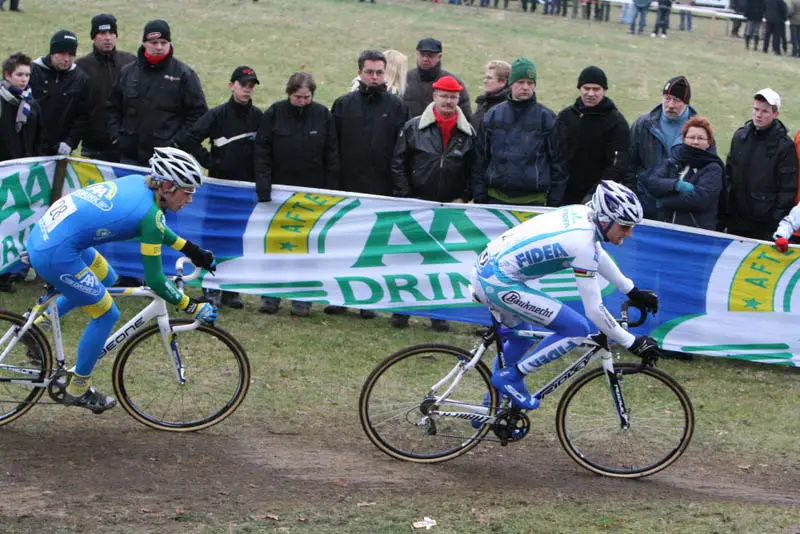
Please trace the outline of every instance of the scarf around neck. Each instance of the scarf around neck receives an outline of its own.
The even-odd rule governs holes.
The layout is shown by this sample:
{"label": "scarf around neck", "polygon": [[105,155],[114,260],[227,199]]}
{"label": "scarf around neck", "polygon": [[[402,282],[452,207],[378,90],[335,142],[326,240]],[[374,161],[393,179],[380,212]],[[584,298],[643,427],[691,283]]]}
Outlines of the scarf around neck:
{"label": "scarf around neck", "polygon": [[18,134],[26,123],[28,117],[31,113],[31,103],[33,100],[32,93],[29,87],[22,91],[14,87],[6,80],[0,80],[0,98],[8,102],[13,106],[18,108],[16,116],[15,127]]}

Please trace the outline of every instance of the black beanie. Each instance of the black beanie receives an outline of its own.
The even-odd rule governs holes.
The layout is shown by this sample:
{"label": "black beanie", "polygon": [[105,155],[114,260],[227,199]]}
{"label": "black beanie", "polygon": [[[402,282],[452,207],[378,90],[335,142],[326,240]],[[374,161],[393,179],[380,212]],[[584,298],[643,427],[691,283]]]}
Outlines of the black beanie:
{"label": "black beanie", "polygon": [[596,84],[601,86],[604,90],[608,90],[607,77],[603,70],[595,66],[588,66],[580,74],[578,79],[577,88],[581,88],[585,84]]}
{"label": "black beanie", "polygon": [[62,53],[68,53],[74,56],[77,52],[78,44],[78,40],[75,34],[68,30],[59,30],[52,35],[50,42],[50,49],[49,54]]}
{"label": "black beanie", "polygon": [[690,85],[688,79],[684,76],[676,76],[667,81],[663,89],[662,94],[668,94],[683,101],[686,105],[690,103],[691,95]]}
{"label": "black beanie", "polygon": [[117,20],[112,14],[98,14],[92,18],[90,36],[93,40],[98,33],[108,31],[117,35]]}
{"label": "black beanie", "polygon": [[143,42],[155,39],[164,39],[171,42],[170,32],[170,28],[167,22],[161,19],[157,19],[148,22],[145,26],[142,40]]}

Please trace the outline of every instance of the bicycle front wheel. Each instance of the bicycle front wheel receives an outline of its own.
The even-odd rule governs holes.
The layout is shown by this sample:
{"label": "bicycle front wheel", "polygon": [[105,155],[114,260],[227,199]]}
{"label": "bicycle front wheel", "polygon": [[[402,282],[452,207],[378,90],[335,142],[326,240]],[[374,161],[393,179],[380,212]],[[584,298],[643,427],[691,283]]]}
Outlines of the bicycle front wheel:
{"label": "bicycle front wheel", "polygon": [[615,363],[614,367],[620,382],[622,396],[629,415],[629,426],[623,428],[603,367],[597,368],[579,377],[565,392],[558,406],[556,423],[558,436],[562,445],[572,459],[585,468],[602,475],[620,478],[637,478],[651,475],[665,469],[681,456],[690,442],[694,428],[694,414],[692,405],[684,389],[670,376],[657,368],[646,367],[637,372],[638,363]]}
{"label": "bicycle front wheel", "polygon": [[[175,371],[175,358],[172,352],[165,349],[158,325],[152,325],[132,338],[122,349],[115,361],[112,373],[114,387],[119,403],[138,422],[156,429],[178,432],[202,430],[220,422],[235,412],[245,398],[250,382],[250,365],[244,349],[231,335],[217,327],[202,325],[193,330],[176,333],[175,342],[183,369],[184,381],[180,381]],[[172,326],[188,324],[190,321],[170,321]]]}
{"label": "bicycle front wheel", "polygon": [[[46,338],[37,326],[33,325],[23,338],[12,347],[0,364],[0,426],[11,422],[23,415],[41,398],[45,391],[41,384],[50,376],[53,364],[51,350]],[[15,313],[0,311],[0,339],[25,324],[26,319]],[[0,355],[7,349],[11,340],[0,345]]]}
{"label": "bicycle front wheel", "polygon": [[490,425],[478,423],[474,415],[494,414],[498,404],[496,391],[490,386],[490,372],[482,362],[463,375],[460,381],[450,394],[440,402],[434,402],[449,387],[450,379],[435,392],[432,387],[456,368],[470,361],[472,354],[457,347],[446,345],[424,344],[409,347],[393,354],[379,364],[366,380],[359,399],[359,413],[362,427],[370,441],[383,452],[395,458],[420,463],[437,463],[456,458],[476,446],[490,429]]}

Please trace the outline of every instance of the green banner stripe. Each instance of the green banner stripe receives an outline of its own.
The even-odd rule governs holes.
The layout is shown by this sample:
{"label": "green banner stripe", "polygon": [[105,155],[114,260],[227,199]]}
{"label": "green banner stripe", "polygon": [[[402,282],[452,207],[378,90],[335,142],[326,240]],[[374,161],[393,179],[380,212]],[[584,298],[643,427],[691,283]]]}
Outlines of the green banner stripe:
{"label": "green banner stripe", "polygon": [[783,306],[783,311],[787,313],[791,311],[791,303],[792,297],[795,287],[800,279],[800,269],[794,273],[794,274],[790,280],[784,293]]}
{"label": "green banner stripe", "polygon": [[327,234],[334,225],[352,210],[360,206],[360,199],[356,199],[352,202],[344,206],[333,216],[329,219],[323,227],[318,237],[318,251],[321,255],[325,253],[325,241]]}
{"label": "green banner stripe", "polygon": [[[739,354],[733,355],[736,359],[740,359],[749,361],[753,361],[769,359],[782,360],[791,360],[794,354],[788,353],[764,353],[762,354]],[[776,363],[781,363],[779,362],[773,362]]]}
{"label": "green banner stripe", "polygon": [[740,344],[697,346],[685,346],[681,349],[688,352],[703,351],[725,351],[744,350],[748,351],[763,350],[785,350],[790,348],[787,344],[777,343],[772,344]]}
{"label": "green banner stripe", "polygon": [[489,212],[493,214],[502,222],[510,228],[512,228],[518,224],[512,221],[504,214],[500,210],[496,209],[488,209]]}
{"label": "green banner stripe", "polygon": [[263,289],[286,288],[298,288],[323,287],[323,283],[319,281],[306,281],[302,282],[270,283],[253,283],[231,284],[223,284],[222,288],[226,290],[243,289]]}

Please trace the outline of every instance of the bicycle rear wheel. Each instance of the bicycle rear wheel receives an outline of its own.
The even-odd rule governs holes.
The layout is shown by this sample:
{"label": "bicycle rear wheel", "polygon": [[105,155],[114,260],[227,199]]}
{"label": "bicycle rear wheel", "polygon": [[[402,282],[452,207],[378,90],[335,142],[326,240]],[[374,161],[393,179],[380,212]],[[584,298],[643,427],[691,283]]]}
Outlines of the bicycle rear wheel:
{"label": "bicycle rear wheel", "polygon": [[665,469],[681,456],[690,442],[694,428],[694,414],[692,405],[684,389],[670,376],[657,368],[646,367],[637,373],[638,363],[615,363],[614,368],[619,378],[623,399],[629,413],[629,428],[622,428],[614,400],[609,393],[609,384],[602,366],[580,376],[565,392],[558,406],[556,423],[559,440],[571,458],[586,469],[602,475],[620,478],[637,478],[651,475]]}
{"label": "bicycle rear wheel", "polygon": [[483,362],[478,362],[474,369],[466,373],[450,395],[437,405],[433,398],[443,393],[451,382],[444,384],[439,391],[431,391],[432,387],[460,364],[466,363],[473,357],[470,353],[452,345],[424,344],[409,347],[393,354],[379,364],[366,380],[359,399],[359,413],[362,426],[369,440],[383,452],[395,458],[420,463],[437,463],[456,458],[476,446],[490,429],[490,425],[473,422],[476,414],[494,414],[498,403],[497,393],[490,385],[490,372]]}
{"label": "bicycle rear wheel", "polygon": [[[53,363],[51,350],[46,338],[39,328],[34,325],[10,351],[0,364],[0,426],[10,423],[31,409],[45,392],[46,387],[35,387],[27,384],[11,382],[23,380],[41,384],[51,373]],[[0,338],[4,338],[5,334],[25,324],[26,319],[15,313],[0,311]],[[0,353],[4,352],[8,346],[8,343],[0,345]]]}
{"label": "bicycle rear wheel", "polygon": [[[216,327],[202,325],[195,329],[176,334],[176,342],[185,372],[185,384],[178,381],[173,366],[173,356],[165,350],[158,325],[152,325],[136,335],[124,345],[115,361],[112,373],[114,388],[120,405],[137,421],[155,429],[179,432],[202,430],[220,422],[232,414],[244,400],[250,384],[250,365],[244,349],[230,334]],[[172,326],[189,324],[189,321],[170,321]]]}

